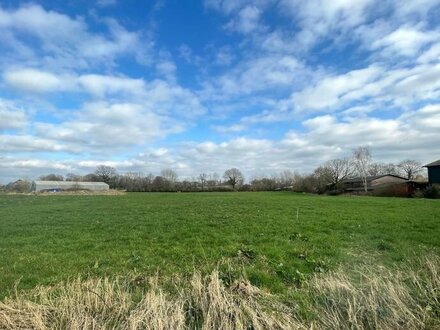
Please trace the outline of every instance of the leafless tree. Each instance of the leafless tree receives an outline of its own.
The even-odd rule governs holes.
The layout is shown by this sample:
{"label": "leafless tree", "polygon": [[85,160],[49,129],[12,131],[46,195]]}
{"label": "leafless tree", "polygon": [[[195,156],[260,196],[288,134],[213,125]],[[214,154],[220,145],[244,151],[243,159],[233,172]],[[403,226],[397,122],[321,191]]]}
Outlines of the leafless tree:
{"label": "leafless tree", "polygon": [[169,191],[170,189],[170,181],[169,181],[165,178],[162,176],[156,176],[153,181],[152,184],[152,190],[155,191]]}
{"label": "leafless tree", "polygon": [[43,181],[63,181],[64,179],[62,175],[55,174],[51,173],[53,174],[43,175],[38,178]]}
{"label": "leafless tree", "polygon": [[31,190],[32,182],[26,179],[23,180],[21,179],[18,180],[10,183],[6,185],[5,189],[6,191],[22,193],[26,193],[30,191]]}
{"label": "leafless tree", "polygon": [[70,173],[66,174],[65,180],[68,181],[81,181],[82,177],[79,175],[73,173]]}
{"label": "leafless tree", "polygon": [[328,185],[333,183],[332,174],[331,170],[327,167],[323,165],[322,165],[320,166],[314,170],[313,174],[310,176],[314,178],[314,180],[315,188],[313,192],[320,193],[324,193],[327,189]]}
{"label": "leafless tree", "polygon": [[101,177],[94,173],[90,173],[83,176],[80,181],[91,182],[99,182],[103,181]]}
{"label": "leafless tree", "polygon": [[202,174],[199,174],[198,179],[201,184],[202,191],[204,191],[204,189],[208,179],[208,174],[204,173],[200,173]]}
{"label": "leafless tree", "polygon": [[242,184],[244,180],[244,179],[243,175],[239,169],[235,168],[231,168],[231,169],[226,170],[223,177],[227,181],[228,185],[229,183],[232,187],[234,191],[237,184]]}
{"label": "leafless tree", "polygon": [[280,175],[280,181],[283,188],[289,187],[293,186],[294,182],[295,174],[293,171],[289,170],[284,170]]}
{"label": "leafless tree", "polygon": [[341,181],[352,175],[354,172],[353,161],[349,158],[344,158],[340,159],[335,159],[327,161],[324,166],[327,170],[331,180],[330,184],[331,183],[337,185]]}
{"label": "leafless tree", "polygon": [[99,165],[101,166],[98,166],[94,173],[99,179],[108,184],[110,184],[112,180],[116,177],[117,173],[116,169],[110,166],[103,165]]}
{"label": "leafless tree", "polygon": [[173,184],[177,181],[178,177],[177,173],[174,170],[170,169],[165,169],[161,171],[161,176],[167,180],[172,184]]}
{"label": "leafless tree", "polygon": [[377,162],[370,164],[370,165],[368,169],[368,174],[372,176],[383,175],[388,174],[397,175],[399,174],[395,164],[389,163],[382,163]]}
{"label": "leafless tree", "polygon": [[362,146],[353,150],[353,163],[356,170],[362,179],[363,184],[365,192],[369,191],[368,190],[367,175],[368,177],[368,169],[372,159],[371,152],[370,148],[367,146]]}
{"label": "leafless tree", "polygon": [[405,176],[408,180],[412,180],[416,175],[422,171],[422,164],[415,160],[406,159],[408,160],[404,160],[398,164],[399,169],[403,172]]}

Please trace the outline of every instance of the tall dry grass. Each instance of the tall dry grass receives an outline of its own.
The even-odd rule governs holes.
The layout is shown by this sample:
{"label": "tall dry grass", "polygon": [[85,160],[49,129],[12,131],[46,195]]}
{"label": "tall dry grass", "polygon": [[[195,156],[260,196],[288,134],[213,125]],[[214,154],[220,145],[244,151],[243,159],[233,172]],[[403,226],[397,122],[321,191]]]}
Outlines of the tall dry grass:
{"label": "tall dry grass", "polygon": [[198,272],[193,276],[189,286],[178,287],[174,294],[167,293],[159,286],[157,278],[152,278],[141,298],[137,300],[129,281],[104,279],[92,280],[77,279],[54,287],[38,287],[28,293],[18,293],[13,297],[0,302],[0,329],[7,329],[128,329],[167,329],[171,330],[188,329],[297,329],[302,326],[292,317],[289,309],[276,301],[274,297],[258,289],[246,281],[238,281],[228,288],[224,286],[216,271],[203,278]]}
{"label": "tall dry grass", "polygon": [[79,278],[53,287],[38,287],[29,292],[18,292],[12,297],[0,302],[0,329],[174,329],[348,329],[353,330],[376,329],[440,329],[440,257],[430,256],[421,261],[396,269],[360,267],[349,275],[343,271],[321,274],[310,279],[299,291],[310,302],[307,308],[313,320],[301,319],[294,309],[283,304],[276,297],[253,286],[246,280],[237,281],[228,287],[224,285],[216,271],[204,277],[197,273],[185,285],[183,279],[170,290],[164,290],[157,277],[151,277],[142,292],[135,288],[132,281],[119,279],[95,279],[83,280]]}

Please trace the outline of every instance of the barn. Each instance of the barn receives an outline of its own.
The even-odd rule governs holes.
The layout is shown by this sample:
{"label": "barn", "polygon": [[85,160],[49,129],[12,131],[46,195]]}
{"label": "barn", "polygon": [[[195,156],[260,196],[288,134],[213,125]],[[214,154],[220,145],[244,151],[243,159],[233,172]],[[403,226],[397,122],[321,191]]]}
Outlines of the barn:
{"label": "barn", "polygon": [[86,182],[64,181],[33,181],[32,183],[31,190],[35,192],[54,192],[70,190],[80,190],[101,191],[105,191],[109,190],[109,185],[103,182]]}
{"label": "barn", "polygon": [[[366,177],[367,185],[367,191],[373,191],[389,187],[393,185],[402,184],[407,182],[408,180],[402,177],[395,175],[389,174],[382,175],[370,176]],[[360,192],[364,191],[364,187],[363,180],[361,177],[352,178],[346,179],[341,182],[344,192]]]}
{"label": "barn", "polygon": [[425,167],[428,169],[428,180],[430,184],[440,184],[440,160],[437,160],[437,161],[430,163],[424,166]]}

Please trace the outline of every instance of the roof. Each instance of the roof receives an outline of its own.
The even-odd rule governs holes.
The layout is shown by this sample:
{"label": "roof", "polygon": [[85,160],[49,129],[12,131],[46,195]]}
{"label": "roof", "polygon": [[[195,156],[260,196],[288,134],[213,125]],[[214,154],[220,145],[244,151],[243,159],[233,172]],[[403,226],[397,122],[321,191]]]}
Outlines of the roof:
{"label": "roof", "polygon": [[71,186],[77,184],[78,184],[82,186],[91,186],[106,185],[107,187],[107,184],[103,182],[83,182],[77,181],[79,182],[73,181],[47,181],[35,180],[34,183],[38,185],[48,185],[67,186]]}
{"label": "roof", "polygon": [[425,167],[429,167],[440,166],[440,160],[436,160],[438,161],[435,161],[426,165],[423,166]]}
{"label": "roof", "polygon": [[[382,174],[384,175],[368,176],[366,178],[367,181],[371,181],[384,177],[388,176],[395,177],[400,179],[407,180],[407,179],[397,175],[389,174]],[[342,180],[342,182],[348,182],[346,183],[352,182],[356,182],[363,181],[363,178],[361,177],[353,177],[355,178],[350,178]]]}

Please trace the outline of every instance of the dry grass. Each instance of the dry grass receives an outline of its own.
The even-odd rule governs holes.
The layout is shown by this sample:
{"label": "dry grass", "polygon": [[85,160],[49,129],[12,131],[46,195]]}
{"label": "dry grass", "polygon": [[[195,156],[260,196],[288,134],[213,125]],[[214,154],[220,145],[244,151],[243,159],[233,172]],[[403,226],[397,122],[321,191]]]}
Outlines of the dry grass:
{"label": "dry grass", "polygon": [[0,329],[115,329],[168,329],[173,330],[188,329],[296,329],[300,327],[292,318],[289,309],[276,302],[272,296],[259,290],[246,281],[237,282],[227,289],[219,279],[217,271],[211,274],[203,279],[198,273],[194,275],[188,288],[180,288],[172,295],[166,293],[159,287],[157,279],[153,278],[139,301],[136,300],[129,282],[125,281],[104,279],[100,280],[84,280],[79,279],[51,288],[39,287],[27,294],[18,294],[13,298],[0,303]]}
{"label": "dry grass", "polygon": [[308,284],[309,294],[313,297],[315,313],[318,317],[314,328],[321,329],[354,329],[358,330],[375,329],[440,329],[440,257],[432,255],[419,262],[407,266],[402,269],[391,270],[384,268],[374,269],[363,267],[357,270],[354,276],[350,277],[341,271],[313,278]]}
{"label": "dry grass", "polygon": [[353,330],[376,329],[440,329],[440,257],[431,256],[421,262],[398,269],[373,268],[361,267],[351,277],[341,271],[319,275],[309,280],[299,291],[310,299],[309,312],[315,316],[313,321],[301,320],[294,310],[281,303],[276,297],[260,290],[244,280],[238,281],[226,288],[216,271],[205,277],[196,273],[187,284],[181,279],[168,290],[164,290],[157,277],[150,278],[146,284],[143,278],[135,280],[110,279],[86,280],[78,279],[52,287],[38,287],[31,291],[18,293],[13,297],[0,302],[0,329],[178,329],[349,329]]}

